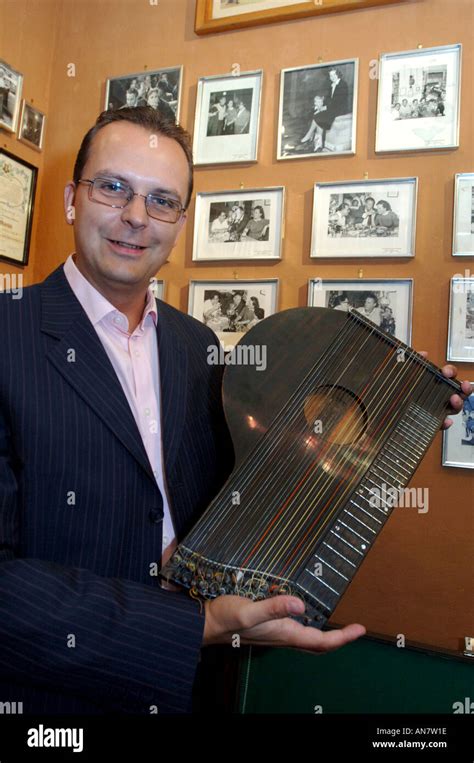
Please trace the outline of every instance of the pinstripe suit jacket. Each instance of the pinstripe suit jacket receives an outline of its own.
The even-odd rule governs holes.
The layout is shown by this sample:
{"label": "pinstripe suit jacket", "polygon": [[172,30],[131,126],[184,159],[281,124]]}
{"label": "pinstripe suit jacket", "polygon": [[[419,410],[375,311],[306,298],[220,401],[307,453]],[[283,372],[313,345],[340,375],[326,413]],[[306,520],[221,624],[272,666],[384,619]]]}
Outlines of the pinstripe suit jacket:
{"label": "pinstripe suit jacket", "polygon": [[[117,376],[87,316],[71,290],[60,265],[42,284],[26,288],[18,301],[5,294],[0,299],[0,702],[23,702],[23,713],[149,713],[153,704],[160,712],[189,712],[192,686],[199,657],[204,620],[198,604],[184,592],[172,593],[161,589],[152,565],[160,566],[163,504],[136,424]],[[183,538],[230,472],[233,452],[221,405],[221,368],[207,364],[207,346],[217,343],[214,334],[196,320],[159,301],[157,330],[162,390],[163,443],[165,468],[178,539]]]}

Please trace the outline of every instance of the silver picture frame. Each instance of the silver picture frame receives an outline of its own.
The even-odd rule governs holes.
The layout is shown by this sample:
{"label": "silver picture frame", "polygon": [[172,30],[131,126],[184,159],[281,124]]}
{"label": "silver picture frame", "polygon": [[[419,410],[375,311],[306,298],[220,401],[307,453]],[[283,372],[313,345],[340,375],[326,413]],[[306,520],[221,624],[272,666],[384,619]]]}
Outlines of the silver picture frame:
{"label": "silver picture frame", "polygon": [[240,73],[236,75],[230,74],[201,77],[198,82],[193,142],[194,166],[205,165],[248,163],[257,162],[259,137],[260,114],[263,80],[263,69]]}
{"label": "silver picture frame", "polygon": [[[164,67],[111,77],[106,80],[104,110],[111,108],[118,109],[127,106],[134,106],[147,105],[150,91],[153,91],[153,96],[150,95],[151,105],[166,116],[172,118],[171,112],[173,112],[175,121],[179,123],[184,69],[182,65],[170,67]],[[126,93],[131,90],[136,91],[135,103],[127,102],[130,98]]]}
{"label": "silver picture frame", "polygon": [[352,58],[299,67],[283,69],[280,76],[280,89],[277,143],[277,160],[283,160],[348,155],[354,155],[356,151],[358,80],[359,59]]}
{"label": "silver picture frame", "polygon": [[385,54],[381,55],[378,64],[377,120],[375,146],[376,153],[451,149],[459,146],[460,97],[462,44],[454,44]]}
{"label": "silver picture frame", "polygon": [[468,277],[454,276],[450,282],[447,360],[459,362],[474,362],[474,277]]}
{"label": "silver picture frame", "polygon": [[155,276],[150,279],[150,287],[154,295],[157,299],[165,300],[165,281],[161,279],[157,279]]}
{"label": "silver picture frame", "polygon": [[23,74],[13,68],[5,61],[0,58],[0,128],[10,133],[17,133],[18,121],[20,111],[23,82]]}
{"label": "silver picture frame", "polygon": [[212,329],[219,339],[222,346],[225,351],[231,350],[245,333],[254,325],[277,311],[279,279],[252,279],[244,280],[236,279],[234,280],[190,280],[189,288],[188,313]]}
{"label": "silver picture frame", "polygon": [[453,417],[453,423],[448,429],[443,431],[442,454],[442,466],[462,468],[474,469],[474,392],[463,401],[463,409],[459,414]]}
{"label": "silver picture frame", "polygon": [[37,151],[42,151],[43,147],[46,121],[46,115],[35,107],[23,100],[22,105],[19,123],[18,138],[21,142],[27,145]]}
{"label": "silver picture frame", "polygon": [[383,330],[406,344],[411,345],[413,298],[413,278],[397,279],[333,279],[311,278],[308,283],[308,305],[335,309],[348,312],[352,309],[360,313],[371,320]]}
{"label": "silver picture frame", "polygon": [[232,261],[281,260],[284,234],[283,224],[284,216],[285,190],[283,186],[256,188],[200,193],[196,194],[193,247],[193,261]]}
{"label": "silver picture frame", "polygon": [[455,176],[455,183],[453,213],[453,230],[452,255],[459,257],[474,257],[474,173],[457,173]]}
{"label": "silver picture frame", "polygon": [[310,258],[355,258],[413,258],[415,254],[418,177],[413,177],[315,183],[314,190]]}

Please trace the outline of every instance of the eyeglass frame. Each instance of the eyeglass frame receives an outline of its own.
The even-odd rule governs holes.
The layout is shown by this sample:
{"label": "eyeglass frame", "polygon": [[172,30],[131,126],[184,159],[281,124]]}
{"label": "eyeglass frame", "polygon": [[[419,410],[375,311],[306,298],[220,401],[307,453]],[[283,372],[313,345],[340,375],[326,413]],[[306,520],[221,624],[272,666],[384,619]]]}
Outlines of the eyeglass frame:
{"label": "eyeglass frame", "polygon": [[[155,195],[160,195],[150,193],[146,195],[134,192],[131,186],[116,178],[108,178],[100,176],[93,179],[82,178],[76,181],[76,185],[81,183],[89,185],[88,198],[94,202],[111,208],[124,209],[132,200],[136,195],[145,199],[145,208],[148,216],[152,219],[171,224],[177,224],[186,210],[186,208],[173,199],[167,199],[179,205],[179,214],[176,220],[174,221],[157,218],[150,214],[148,210],[148,197]],[[115,180],[129,189],[131,195],[124,205],[109,204],[92,197],[92,191],[94,183],[99,180]]]}

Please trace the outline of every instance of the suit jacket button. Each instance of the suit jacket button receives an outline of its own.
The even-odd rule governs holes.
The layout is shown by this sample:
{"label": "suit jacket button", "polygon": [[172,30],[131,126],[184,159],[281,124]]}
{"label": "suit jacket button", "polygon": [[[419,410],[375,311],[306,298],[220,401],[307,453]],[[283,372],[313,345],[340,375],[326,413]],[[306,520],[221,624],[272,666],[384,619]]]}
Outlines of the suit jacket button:
{"label": "suit jacket button", "polygon": [[163,511],[159,509],[155,508],[156,509],[151,509],[149,513],[149,518],[151,522],[157,524],[161,522],[163,518]]}

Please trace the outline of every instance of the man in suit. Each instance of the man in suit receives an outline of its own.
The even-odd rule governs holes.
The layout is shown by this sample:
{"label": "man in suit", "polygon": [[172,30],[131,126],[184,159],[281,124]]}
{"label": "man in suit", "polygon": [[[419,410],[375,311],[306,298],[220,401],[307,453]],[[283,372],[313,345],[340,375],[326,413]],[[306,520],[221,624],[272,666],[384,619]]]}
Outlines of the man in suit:
{"label": "man in suit", "polygon": [[201,606],[184,591],[165,590],[156,573],[217,491],[232,467],[232,447],[223,414],[220,395],[221,369],[206,361],[217,340],[209,328],[152,297],[147,284],[167,259],[182,228],[192,189],[192,163],[189,136],[178,126],[147,107],[104,112],[84,138],[76,160],[73,179],[65,188],[66,220],[74,226],[75,252],[42,283],[25,289],[21,301],[0,294],[2,345],[0,364],[0,694],[2,701],[22,702],[24,714],[170,713],[190,711],[193,684],[202,647],[231,643],[236,633],[244,643],[298,647],[318,652],[338,647],[364,633],[362,625],[325,633],[305,627],[287,616],[302,613],[303,603],[292,596],[278,596],[258,603],[227,595]]}

